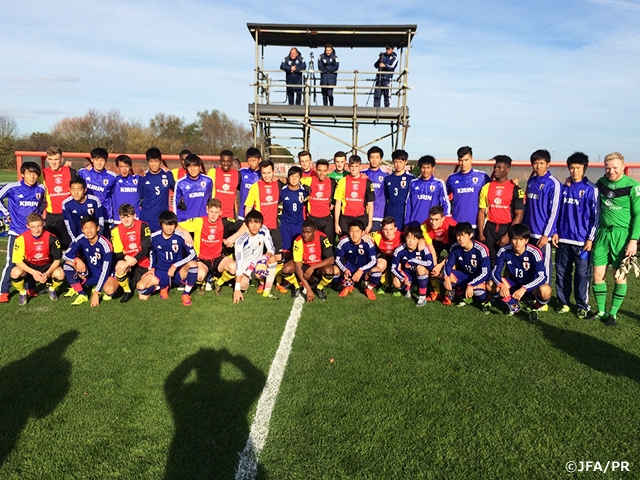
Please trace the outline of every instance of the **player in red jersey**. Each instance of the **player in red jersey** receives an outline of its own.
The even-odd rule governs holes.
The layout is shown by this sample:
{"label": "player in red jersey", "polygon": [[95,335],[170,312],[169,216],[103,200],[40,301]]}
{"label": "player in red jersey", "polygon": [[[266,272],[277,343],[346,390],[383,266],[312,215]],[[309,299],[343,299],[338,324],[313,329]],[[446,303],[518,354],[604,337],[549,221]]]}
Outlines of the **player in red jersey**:
{"label": "player in red jersey", "polygon": [[285,264],[282,271],[286,280],[293,284],[295,288],[293,295],[294,299],[302,294],[302,287],[306,290],[305,298],[307,302],[312,302],[316,296],[322,300],[327,300],[323,289],[332,282],[334,274],[333,264],[334,260],[332,245],[326,235],[318,230],[315,223],[311,220],[305,220],[302,226],[302,233],[294,240],[293,249],[293,259]]}
{"label": "player in red jersey", "polygon": [[46,189],[46,196],[47,204],[45,222],[47,231],[53,233],[58,239],[63,250],[70,246],[71,240],[64,222],[62,210],[62,202],[70,196],[70,182],[77,174],[76,170],[64,165],[63,151],[58,147],[50,147],[47,151],[46,160],[49,167],[42,170],[43,179],[43,183]]}
{"label": "player in red jersey", "polygon": [[[30,213],[27,218],[28,230],[16,238],[12,255],[12,261],[15,265],[10,273],[13,285],[20,294],[19,305],[26,305],[29,296],[25,286],[25,278],[30,275],[36,282],[49,284],[48,293],[52,301],[58,300],[56,290],[64,280],[64,273],[60,265],[62,255],[59,242],[56,236],[45,230],[45,222],[38,213]],[[31,296],[36,296],[34,292]]]}
{"label": "player in red jersey", "polygon": [[[382,219],[380,231],[375,232],[370,236],[376,246],[377,252],[377,262],[376,266],[372,268],[368,278],[366,295],[375,297],[374,289],[382,282],[384,284],[391,277],[386,274],[390,273],[390,269],[395,249],[402,244],[402,232],[398,231],[394,217],[389,216]],[[379,289],[377,293],[385,293],[383,289]]]}
{"label": "player in red jersey", "polygon": [[135,286],[148,270],[150,265],[149,252],[151,245],[151,234],[150,227],[144,222],[135,218],[135,207],[129,204],[122,204],[118,210],[120,222],[111,232],[113,251],[116,262],[115,271],[115,276],[124,292],[120,300],[121,304],[127,302],[132,298],[131,281]]}
{"label": "player in red jersey", "polygon": [[217,198],[221,201],[222,209],[221,215],[225,218],[236,218],[238,211],[238,201],[236,193],[239,185],[239,174],[238,170],[232,168],[234,161],[233,152],[229,150],[223,150],[220,154],[220,167],[209,169],[207,174],[213,181],[213,198]]}

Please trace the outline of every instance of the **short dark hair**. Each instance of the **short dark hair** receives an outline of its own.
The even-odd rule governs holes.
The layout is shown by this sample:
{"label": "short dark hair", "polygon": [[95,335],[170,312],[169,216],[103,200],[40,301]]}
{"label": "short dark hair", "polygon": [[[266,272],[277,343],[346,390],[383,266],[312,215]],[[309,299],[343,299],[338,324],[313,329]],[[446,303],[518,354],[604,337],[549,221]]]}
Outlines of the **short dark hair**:
{"label": "short dark hair", "polygon": [[349,229],[352,227],[357,227],[364,231],[365,227],[362,221],[358,219],[353,219],[348,223],[348,227]]}
{"label": "short dark hair", "polygon": [[375,153],[381,154],[380,155],[381,159],[382,158],[384,157],[384,153],[382,149],[381,148],[377,146],[372,146],[367,152],[367,158],[370,158],[371,155]]}
{"label": "short dark hair", "polygon": [[83,227],[88,223],[94,223],[97,227],[99,226],[99,222],[97,218],[93,215],[87,215],[83,217],[82,216],[80,223],[81,227]]}
{"label": "short dark hair", "polygon": [[307,150],[303,150],[299,152],[297,156],[298,156],[298,160],[299,159],[304,156],[309,156],[311,159],[312,157],[311,153]]}
{"label": "short dark hair", "polygon": [[160,150],[156,147],[150,147],[146,152],[146,161],[158,159],[156,160],[162,160],[162,155]]}
{"label": "short dark hair", "polygon": [[135,215],[135,209],[131,204],[125,203],[118,208],[118,213],[120,217],[129,216]]}
{"label": "short dark hair", "polygon": [[259,164],[260,169],[270,167],[274,168],[274,164],[272,160],[262,160]]}
{"label": "short dark hair", "polygon": [[327,167],[328,169],[329,165],[329,161],[326,159],[320,159],[316,161],[316,170],[317,168],[317,167],[323,165]]}
{"label": "short dark hair", "polygon": [[350,164],[357,163],[361,164],[362,162],[361,157],[357,155],[351,155],[348,160],[349,165]]}
{"label": "short dark hair", "polygon": [[35,162],[29,161],[28,162],[24,162],[21,166],[20,171],[23,176],[26,171],[28,171],[34,173],[35,173],[39,176],[41,175],[42,171],[40,165]]}
{"label": "short dark hair", "polygon": [[464,147],[460,147],[457,151],[457,158],[459,159],[468,154],[469,154],[473,155],[472,148],[469,146],[462,146]]}
{"label": "short dark hair", "polygon": [[193,153],[191,151],[187,149],[180,150],[179,157],[183,157],[184,156],[185,158]]}
{"label": "short dark hair", "polygon": [[474,229],[472,225],[468,222],[459,222],[454,228],[454,235],[459,235],[464,234],[473,235],[474,233]]}
{"label": "short dark hair", "polygon": [[511,167],[512,161],[511,157],[510,157],[506,155],[497,155],[493,157],[493,160],[497,163],[502,163],[506,164],[510,167]]}
{"label": "short dark hair", "polygon": [[317,225],[316,224],[313,220],[309,219],[306,219],[303,223],[301,227],[302,228],[312,228],[315,230],[317,229]]}
{"label": "short dark hair", "polygon": [[258,211],[254,209],[253,209],[247,213],[245,217],[245,223],[247,224],[251,222],[262,223],[260,224],[264,223],[264,218],[261,212]]}
{"label": "short dark hair", "polygon": [[233,160],[233,153],[231,150],[227,149],[223,150],[222,150],[219,155],[220,157],[225,156],[230,156]]}
{"label": "short dark hair", "polygon": [[105,161],[108,160],[108,153],[106,149],[98,147],[91,150],[90,155],[92,159],[95,158],[101,158],[105,160]]}
{"label": "short dark hair", "polygon": [[346,160],[347,154],[343,151],[338,151],[334,154],[333,158],[335,163],[335,158],[338,157],[344,157]]}
{"label": "short dark hair", "polygon": [[551,159],[551,157],[549,151],[545,149],[541,149],[537,150],[531,154],[530,159],[531,164],[532,164],[537,160],[543,159],[546,163],[550,163]]}
{"label": "short dark hair", "polygon": [[119,155],[115,160],[116,166],[119,166],[120,163],[124,163],[130,167],[132,167],[132,159],[127,155]]}
{"label": "short dark hair", "polygon": [[381,222],[381,227],[392,224],[396,224],[395,218],[392,216],[385,216]]}
{"label": "short dark hair", "polygon": [[393,49],[395,48],[393,44],[389,43],[388,43],[385,45],[385,49]]}
{"label": "short dark hair", "polygon": [[392,160],[398,159],[400,160],[407,161],[408,159],[408,154],[405,150],[399,149],[400,150],[396,150],[391,154]]}
{"label": "short dark hair", "polygon": [[524,239],[528,241],[530,237],[530,228],[525,224],[516,224],[511,226],[508,233],[509,240],[518,239]]}
{"label": "short dark hair", "polygon": [[287,174],[287,178],[293,175],[297,174],[301,176],[302,178],[302,169],[298,166],[294,166],[290,167]]}
{"label": "short dark hair", "polygon": [[439,204],[432,207],[431,207],[429,211],[429,215],[440,215],[444,216],[446,214],[442,205]]}
{"label": "short dark hair", "polygon": [[583,165],[585,169],[587,168],[589,163],[589,159],[587,155],[582,152],[575,152],[567,158],[567,166],[569,166],[573,164],[578,164]]}
{"label": "short dark hair", "polygon": [[85,189],[87,189],[87,185],[85,180],[81,177],[76,175],[71,180],[69,184],[69,186],[76,184],[82,185],[81,186]]}
{"label": "short dark hair", "polygon": [[419,168],[423,165],[431,165],[429,166],[435,167],[436,163],[436,161],[434,157],[430,155],[426,155],[419,158],[418,163],[418,168]]}
{"label": "short dark hair", "polygon": [[418,225],[412,224],[410,224],[405,227],[404,232],[405,236],[410,234],[411,235],[418,239],[420,239],[424,238],[423,235],[422,228]]}
{"label": "short dark hair", "polygon": [[254,147],[251,147],[246,150],[245,158],[257,158],[261,159],[262,155],[259,149]]}
{"label": "short dark hair", "polygon": [[198,155],[192,154],[190,154],[185,158],[184,163],[185,168],[194,165],[201,167],[203,166],[203,163],[201,159]]}
{"label": "short dark hair", "polygon": [[158,221],[160,225],[166,224],[167,225],[173,225],[177,226],[178,225],[178,221],[177,217],[175,213],[168,210],[161,212],[159,216],[158,217]]}

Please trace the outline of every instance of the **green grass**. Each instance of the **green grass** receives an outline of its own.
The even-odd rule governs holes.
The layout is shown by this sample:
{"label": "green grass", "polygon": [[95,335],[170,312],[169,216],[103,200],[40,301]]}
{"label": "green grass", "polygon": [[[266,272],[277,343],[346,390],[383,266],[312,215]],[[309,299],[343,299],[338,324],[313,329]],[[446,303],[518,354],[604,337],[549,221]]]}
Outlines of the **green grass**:
{"label": "green grass", "polygon": [[[358,292],[343,300],[329,290],[329,301],[305,304],[259,466],[260,479],[361,478],[565,478],[565,463],[571,460],[630,460],[632,473],[640,452],[637,407],[640,396],[640,308],[638,282],[633,279],[616,329],[578,320],[573,314],[542,313],[539,325],[497,313],[486,316],[473,307],[447,308],[437,303],[418,310],[409,300],[385,295],[373,303]],[[148,302],[104,303],[98,308],[71,307],[67,298],[54,304],[42,295],[20,308],[15,297],[0,309],[0,479],[78,478],[231,478],[247,437],[253,414],[293,302],[288,297],[271,303],[250,292],[245,303],[234,307],[227,287],[222,297],[194,295],[193,307],[183,308],[176,291],[167,302],[155,297]],[[601,475],[597,478],[621,478],[617,475]]]}
{"label": "green grass", "polygon": [[9,182],[16,181],[17,177],[16,171],[14,169],[13,171],[9,170],[0,170],[0,184],[6,183]]}

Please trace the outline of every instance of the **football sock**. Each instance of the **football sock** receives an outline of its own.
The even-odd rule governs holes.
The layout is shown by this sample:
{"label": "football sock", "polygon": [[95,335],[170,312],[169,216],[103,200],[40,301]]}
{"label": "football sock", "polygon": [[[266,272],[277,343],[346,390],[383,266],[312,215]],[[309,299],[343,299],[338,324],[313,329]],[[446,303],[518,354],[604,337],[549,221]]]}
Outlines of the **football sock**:
{"label": "football sock", "polygon": [[507,297],[503,297],[502,300],[505,303],[511,306],[516,306],[518,303],[519,302],[512,297],[513,296],[509,296]]}
{"label": "football sock", "polygon": [[225,283],[235,278],[235,275],[230,274],[229,272],[225,270],[217,281],[216,283],[218,286],[222,286]]}
{"label": "football sock", "polygon": [[277,265],[275,264],[268,264],[267,268],[268,270],[268,274],[266,279],[265,286],[263,293],[264,296],[268,295],[273,285],[274,281],[277,271]]}
{"label": "football sock", "polygon": [[[433,291],[435,291],[438,295],[442,295],[443,291],[443,285],[441,281],[437,278],[431,278],[429,279],[429,283],[431,284]],[[427,277],[428,279],[428,274]]]}
{"label": "football sock", "polygon": [[155,286],[151,286],[145,289],[139,289],[137,290],[140,295],[151,295],[154,291],[155,293],[156,288]]}
{"label": "football sock", "polygon": [[[419,296],[426,296],[428,284],[429,282],[429,276],[427,275],[418,275],[417,277],[418,291]],[[433,278],[431,281],[432,286],[434,285]],[[439,287],[439,283],[436,279],[436,282]],[[434,290],[437,291],[439,290],[434,287]]]}
{"label": "football sock", "polygon": [[611,308],[609,313],[614,317],[616,317],[618,311],[625,298],[627,290],[627,283],[622,284],[616,283],[614,287]]}
{"label": "football sock", "polygon": [[368,284],[369,288],[374,288],[378,286],[380,284],[381,280],[382,272],[372,272],[369,278]]}
{"label": "football sock", "polygon": [[478,298],[482,303],[486,302],[488,295],[486,290],[484,289],[474,289],[473,293],[474,297]]}
{"label": "football sock", "polygon": [[198,269],[197,267],[193,267],[188,269],[188,270],[184,292],[185,294],[189,294],[193,288],[197,281],[197,277]]}
{"label": "football sock", "polygon": [[131,290],[128,278],[128,276],[126,275],[122,277],[115,276],[118,282],[123,289],[123,291],[127,293],[131,293]]}
{"label": "football sock", "polygon": [[600,312],[605,312],[606,308],[607,286],[605,282],[600,283],[593,283],[593,290],[599,313]]}
{"label": "football sock", "polygon": [[295,289],[297,289],[301,286],[300,285],[294,272],[284,277],[285,280],[294,286]]}
{"label": "football sock", "polygon": [[25,282],[24,278],[22,278],[18,280],[12,280],[12,283],[14,287],[20,294],[21,295],[26,295]]}
{"label": "football sock", "polygon": [[324,287],[328,285],[333,281],[333,277],[331,276],[329,276],[323,275],[318,285],[317,289],[320,290],[324,289]]}

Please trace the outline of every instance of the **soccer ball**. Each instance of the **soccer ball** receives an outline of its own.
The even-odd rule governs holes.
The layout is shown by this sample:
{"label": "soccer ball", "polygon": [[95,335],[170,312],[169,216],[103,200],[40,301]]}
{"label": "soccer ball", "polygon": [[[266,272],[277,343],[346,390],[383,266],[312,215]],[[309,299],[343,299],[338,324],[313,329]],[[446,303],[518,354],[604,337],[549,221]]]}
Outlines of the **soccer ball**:
{"label": "soccer ball", "polygon": [[259,279],[264,279],[267,277],[268,273],[267,260],[266,258],[262,258],[257,262],[256,263],[254,267],[254,275]]}

